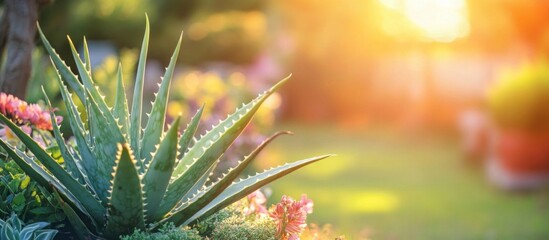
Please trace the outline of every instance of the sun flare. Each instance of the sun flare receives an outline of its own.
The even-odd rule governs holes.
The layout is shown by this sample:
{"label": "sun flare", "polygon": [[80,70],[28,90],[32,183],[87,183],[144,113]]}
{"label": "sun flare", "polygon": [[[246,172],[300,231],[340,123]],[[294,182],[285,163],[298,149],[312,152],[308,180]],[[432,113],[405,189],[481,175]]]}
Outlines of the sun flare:
{"label": "sun flare", "polygon": [[443,42],[450,42],[468,35],[469,31],[469,24],[467,16],[467,3],[463,0],[378,0],[384,5],[389,8],[399,11],[416,27],[420,30],[421,35],[429,40]]}

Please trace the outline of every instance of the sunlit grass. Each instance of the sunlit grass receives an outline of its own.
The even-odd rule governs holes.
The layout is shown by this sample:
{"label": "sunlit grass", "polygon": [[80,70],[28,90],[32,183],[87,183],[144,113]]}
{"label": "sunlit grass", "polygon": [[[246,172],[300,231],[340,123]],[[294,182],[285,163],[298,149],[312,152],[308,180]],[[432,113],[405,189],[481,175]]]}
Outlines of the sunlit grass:
{"label": "sunlit grass", "polygon": [[280,128],[294,130],[295,136],[277,140],[271,148],[276,154],[272,157],[262,158],[263,164],[275,164],[327,153],[336,153],[336,156],[302,169],[271,185],[273,192],[270,202],[277,202],[283,194],[298,198],[304,192],[316,202],[314,212],[310,217],[311,221],[322,224],[331,223],[350,239],[360,239],[359,234],[368,235],[375,239],[546,239],[549,235],[549,196],[546,192],[527,194],[511,194],[499,191],[487,184],[480,169],[466,168],[455,141],[448,137],[433,135],[409,135],[393,131],[379,130],[363,132],[342,133],[326,127],[288,125]]}

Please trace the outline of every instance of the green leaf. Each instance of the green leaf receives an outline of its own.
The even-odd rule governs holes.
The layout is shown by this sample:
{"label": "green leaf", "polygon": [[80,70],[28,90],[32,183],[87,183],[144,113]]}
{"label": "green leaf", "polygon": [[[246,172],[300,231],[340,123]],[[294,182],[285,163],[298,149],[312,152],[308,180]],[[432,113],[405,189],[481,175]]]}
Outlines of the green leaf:
{"label": "green leaf", "polygon": [[[179,150],[181,154],[180,159],[183,159],[188,149],[191,142],[194,138],[194,136],[198,128],[201,117],[204,109],[204,104],[195,114],[192,118],[186,129],[183,134],[179,141],[178,146],[179,144]],[[192,163],[190,161],[187,163],[183,163],[181,164],[185,165]],[[192,159],[189,158],[189,160],[192,160]]]}
{"label": "green leaf", "polygon": [[[57,123],[56,116],[53,111],[50,114],[50,118],[52,125],[55,139],[59,148],[64,160],[65,165],[70,174],[75,178],[78,179],[81,184],[88,184],[92,188],[94,187],[85,181],[84,174],[80,171],[86,171],[83,169],[79,169],[74,159],[73,155],[69,153],[68,148],[60,131],[59,125]],[[52,109],[51,103],[48,97],[43,88],[42,89],[43,93],[46,100],[47,106],[48,104],[49,109]]]}
{"label": "green leaf", "polygon": [[62,193],[64,198],[76,204],[79,209],[83,212],[86,211],[76,198],[58,181],[50,175],[40,166],[32,159],[27,156],[22,152],[9,146],[1,137],[0,140],[0,145],[8,154],[19,167],[29,176],[35,181],[45,188],[50,189],[54,187],[58,189]]}
{"label": "green leaf", "polygon": [[4,115],[0,113],[0,119],[25,145],[36,157],[52,174],[56,178],[77,198],[96,221],[101,222],[103,221],[102,217],[104,210],[104,208],[86,188],[73,178],[36,142],[16,125],[5,117]]}
{"label": "green leaf", "polygon": [[67,217],[67,218],[71,224],[76,233],[80,240],[81,239],[101,239],[98,237],[93,235],[89,229],[86,225],[74,210],[62,199],[57,191],[54,191],[53,194],[57,201],[58,201],[61,208],[63,212]]}
{"label": "green leaf", "polygon": [[146,61],[148,48],[149,36],[149,20],[147,15],[146,18],[146,26],[143,40],[138,64],[134,89],[133,95],[132,108],[130,120],[130,132],[131,148],[137,155],[135,156],[138,161],[139,166],[143,167],[140,156],[139,155],[141,151],[139,146],[141,138],[141,119],[142,111],[143,89],[145,70]]}
{"label": "green leaf", "polygon": [[[93,173],[97,172],[97,163],[96,158],[91,149],[92,148],[91,143],[86,138],[86,133],[79,113],[76,106],[72,100],[70,94],[65,86],[62,82],[58,73],[56,80],[57,80],[60,87],[62,96],[67,110],[67,117],[78,146],[78,149],[82,167],[85,173]],[[89,177],[90,188],[96,190],[100,181],[97,180],[98,176],[95,174],[89,174],[88,179]],[[66,149],[70,152],[72,149]],[[73,156],[76,154],[72,154]]]}
{"label": "green leaf", "polygon": [[143,179],[146,204],[145,209],[147,213],[147,217],[153,215],[158,207],[163,197],[171,177],[173,171],[178,150],[177,149],[178,132],[180,120],[179,116],[172,124],[166,135],[162,141],[157,151],[154,155],[153,159],[148,167]]}
{"label": "green leaf", "polygon": [[298,169],[312,163],[331,156],[332,155],[324,155],[286,164],[263,172],[239,181],[232,184],[227,188],[216,198],[190,218],[184,221],[180,221],[186,217],[177,214],[177,213],[162,222],[168,222],[172,221],[177,225],[182,224],[187,225],[199,219],[203,219],[225,207],[244,197],[267,184]]}
{"label": "green leaf", "polygon": [[49,229],[47,230],[39,230],[35,235],[34,240],[51,240],[54,238],[58,231],[56,230]]}
{"label": "green leaf", "polygon": [[128,107],[123,79],[122,70],[122,65],[120,62],[119,65],[117,75],[117,81],[116,96],[114,105],[113,110],[113,115],[117,122],[120,127],[122,133],[125,137],[127,142],[129,142],[129,116]]}
{"label": "green leaf", "polygon": [[67,112],[67,116],[69,119],[73,133],[76,135],[80,135],[85,136],[85,128],[75,103],[74,103],[70,93],[67,88],[62,81],[58,70],[56,70],[56,79],[59,85],[61,94],[65,104]]}
{"label": "green leaf", "polygon": [[176,47],[171,58],[168,68],[167,68],[155,100],[152,107],[143,135],[144,136],[141,143],[141,147],[139,156],[142,161],[144,166],[147,166],[152,157],[152,154],[155,149],[155,145],[159,143],[161,135],[164,129],[165,120],[165,116],[169,93],[170,85],[180,49],[182,38],[182,34],[181,34]]}
{"label": "green leaf", "polygon": [[22,239],[34,239],[32,237],[35,231],[39,230],[49,225],[49,223],[45,222],[38,222],[30,224],[26,226],[25,226],[19,234],[19,238]]}
{"label": "green leaf", "polygon": [[15,233],[13,227],[9,224],[5,224],[2,230],[0,237],[0,239],[5,240],[18,240],[18,238]]}
{"label": "green leaf", "polygon": [[292,134],[289,132],[278,132],[273,135],[267,139],[254,150],[242,161],[233,169],[232,169],[218,181],[211,186],[205,189],[198,195],[195,198],[179,207],[178,212],[172,215],[171,217],[173,221],[181,222],[186,220],[191,217],[202,208],[209,203],[229,186],[239,175],[255,158],[269,143],[277,137],[283,134]]}
{"label": "green leaf", "polygon": [[[162,210],[159,212],[164,214],[176,205],[181,199],[181,197],[188,193],[193,186],[196,179],[200,179],[206,172],[226,150],[245,128],[252,118],[255,113],[263,102],[290,78],[288,77],[281,81],[269,90],[262,94],[252,101],[239,109],[199,139],[185,155],[183,159],[178,164],[173,174],[175,178],[170,184],[163,201],[161,205]],[[184,164],[191,162],[188,166]]]}
{"label": "green leaf", "polygon": [[130,146],[126,144],[118,144],[119,152],[117,155],[117,165],[113,182],[112,193],[110,199],[110,204],[108,208],[108,219],[106,227],[106,237],[114,239],[121,235],[131,234],[135,228],[144,229],[144,219],[143,198],[141,186],[141,181],[136,166],[135,160],[131,154]]}
{"label": "green leaf", "polygon": [[[100,92],[98,88],[93,81],[91,74],[87,69],[85,64],[82,61],[71,39],[67,36],[73,57],[79,72],[79,75],[82,80],[85,90],[85,92],[89,92],[94,100],[96,104],[103,113],[106,119],[110,121],[113,118],[111,112],[104,99],[104,96]],[[112,131],[119,131],[119,129],[117,128]]]}
{"label": "green leaf", "polygon": [[96,157],[97,167],[97,171],[91,174],[96,176],[94,180],[96,182],[95,189],[103,204],[107,203],[108,190],[110,186],[110,181],[112,177],[112,172],[115,165],[115,161],[114,157],[118,151],[117,144],[126,142],[120,131],[115,131],[118,127],[114,119],[108,119],[107,114],[100,110],[94,99],[89,93],[87,101],[90,110],[87,115],[90,119],[90,130],[93,134],[94,147],[93,152]]}
{"label": "green leaf", "polygon": [[86,69],[90,74],[92,73],[92,69],[90,57],[88,46],[87,42],[86,37],[83,37],[83,48],[85,63]]}
{"label": "green leaf", "polygon": [[77,77],[64,62],[55,51],[43,33],[38,23],[37,24],[38,32],[43,43],[45,48],[49,54],[53,63],[57,70],[63,78],[75,92],[83,104],[85,101],[85,95],[84,86],[80,82]]}

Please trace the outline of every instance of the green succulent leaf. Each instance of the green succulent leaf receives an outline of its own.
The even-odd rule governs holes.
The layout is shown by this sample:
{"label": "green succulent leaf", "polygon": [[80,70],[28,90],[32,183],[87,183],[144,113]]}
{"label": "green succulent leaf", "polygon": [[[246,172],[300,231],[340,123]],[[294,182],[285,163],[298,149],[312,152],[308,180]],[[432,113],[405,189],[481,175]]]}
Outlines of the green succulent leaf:
{"label": "green succulent leaf", "polygon": [[[85,181],[84,175],[86,175],[81,171],[85,169],[80,169],[77,165],[73,155],[69,152],[68,147],[65,142],[56,119],[54,112],[52,111],[50,114],[50,119],[52,124],[54,136],[57,144],[63,157],[65,165],[68,171],[74,178],[78,179],[81,184],[90,184]],[[48,104],[49,109],[52,109],[51,103],[43,87],[42,89],[43,93],[46,100],[47,106]]]}
{"label": "green succulent leaf", "polygon": [[47,169],[57,179],[78,199],[95,220],[101,222],[103,216],[104,208],[86,188],[73,178],[36,142],[16,125],[0,113],[0,119],[25,145]]}
{"label": "green succulent leaf", "polygon": [[105,206],[107,202],[108,190],[110,186],[110,182],[112,177],[112,172],[115,162],[113,158],[116,154],[118,150],[117,145],[119,143],[123,143],[125,140],[119,131],[115,131],[118,127],[114,119],[108,119],[106,115],[99,108],[90,94],[88,94],[87,102],[90,109],[88,116],[90,119],[90,131],[92,134],[94,145],[94,155],[96,156],[97,170],[94,174],[95,175],[96,189],[97,193]]}
{"label": "green succulent leaf", "polygon": [[[181,156],[180,159],[183,159],[187,151],[192,140],[193,140],[199,125],[200,120],[204,109],[204,104],[195,114],[188,125],[179,141],[178,146],[179,144],[179,151],[181,152]],[[186,163],[181,163],[185,165],[186,165]]]}
{"label": "green succulent leaf", "polygon": [[150,115],[143,133],[144,137],[141,143],[141,151],[139,155],[143,162],[146,167],[151,159],[154,148],[159,142],[162,133],[164,129],[166,110],[170,86],[170,85],[180,49],[182,38],[181,34],[178,42],[170,61],[168,68],[167,68],[155,100],[152,107]]}
{"label": "green succulent leaf", "polygon": [[[104,100],[104,96],[100,92],[97,86],[95,85],[91,76],[91,72],[88,70],[86,66],[82,61],[71,39],[67,36],[73,57],[75,62],[84,86],[85,92],[89,92],[96,104],[106,117],[106,119],[111,120],[112,116],[111,112],[109,108]],[[120,130],[116,129],[112,129],[115,131]]]}
{"label": "green succulent leaf", "polygon": [[263,172],[231,184],[230,186],[226,188],[223,192],[207,205],[201,209],[189,219],[181,221],[187,217],[181,216],[176,213],[164,220],[165,222],[173,221],[176,225],[180,224],[187,225],[199,219],[203,219],[225,207],[244,197],[267,184],[292,172],[300,168],[330,156],[332,155],[323,155],[325,156],[320,156],[289,163]]}
{"label": "green succulent leaf", "polygon": [[[75,231],[77,235],[80,239],[102,239],[91,233],[91,232],[84,222],[82,220],[74,210],[62,199],[57,191],[53,191],[53,194],[55,198],[58,202],[61,207],[62,211],[64,212]],[[97,226],[93,227],[97,228]]]}
{"label": "green succulent leaf", "polygon": [[[97,164],[95,156],[92,151],[91,141],[88,141],[80,115],[76,106],[72,100],[72,98],[65,85],[61,82],[61,78],[58,73],[56,79],[60,87],[61,93],[68,113],[66,117],[68,118],[70,126],[72,130],[78,146],[79,156],[80,161],[82,166],[86,173],[93,173],[97,172]],[[97,175],[93,174],[89,174],[90,185],[93,189],[97,189],[98,186]]]}
{"label": "green succulent leaf", "polygon": [[[42,167],[37,164],[34,160],[27,156],[19,150],[13,148],[7,144],[4,140],[0,138],[0,145],[16,163],[23,171],[35,181],[45,188],[50,189],[51,191],[52,187],[58,188],[61,193],[62,191],[64,199],[69,199],[73,202],[79,204],[79,201],[60,183],[45,171]],[[83,211],[85,211],[84,207],[80,205],[76,205]],[[5,184],[8,185],[7,181]]]}
{"label": "green succulent leaf", "polygon": [[134,228],[145,229],[144,220],[143,197],[141,185],[141,180],[137,169],[136,162],[131,152],[129,144],[118,144],[119,151],[116,158],[117,165],[115,171],[112,187],[112,191],[108,208],[108,218],[106,228],[106,234],[108,238],[114,238],[126,234],[131,234]]}
{"label": "green succulent leaf", "polygon": [[84,103],[86,98],[85,93],[84,86],[80,82],[77,77],[64,62],[55,51],[43,33],[38,23],[37,25],[38,32],[46,50],[49,54],[53,63],[57,70],[63,78],[68,84],[75,92],[81,101]]}
{"label": "green succulent leaf", "polygon": [[177,144],[178,132],[180,121],[180,117],[178,117],[172,124],[171,128],[169,129],[153,157],[150,166],[149,165],[143,179],[146,204],[145,209],[148,215],[153,215],[158,207],[160,203],[168,185],[174,168],[177,155]]}
{"label": "green succulent leaf", "polygon": [[122,65],[120,62],[119,65],[117,75],[117,81],[116,96],[114,105],[113,110],[113,115],[117,122],[120,127],[120,130],[125,137],[128,143],[129,141],[129,113],[124,84],[123,81],[122,69]]}
{"label": "green succulent leaf", "polygon": [[92,70],[91,61],[89,51],[87,42],[86,37],[83,37],[83,47],[84,57],[86,69],[90,74],[91,76]]}
{"label": "green succulent leaf", "polygon": [[140,156],[139,155],[141,151],[140,149],[141,131],[142,102],[143,98],[143,89],[145,70],[149,39],[149,20],[147,15],[146,18],[146,26],[139,59],[138,64],[135,83],[133,95],[132,108],[130,119],[130,130],[131,148],[137,155],[135,156],[138,161],[139,166],[143,167]]}
{"label": "green succulent leaf", "polygon": [[[159,214],[164,215],[180,202],[182,196],[188,193],[194,184],[194,180],[198,179],[204,175],[209,168],[213,165],[245,128],[252,118],[255,113],[263,102],[290,78],[288,77],[249,103],[242,107],[208,132],[197,141],[189,150],[178,164],[173,174],[176,177],[169,186],[163,201],[159,210]],[[189,162],[192,162],[187,166],[184,165]]]}
{"label": "green succulent leaf", "polygon": [[254,150],[246,157],[233,169],[229,170],[229,172],[223,176],[220,180],[216,182],[211,186],[197,193],[198,195],[192,200],[187,202],[180,206],[178,211],[170,217],[173,221],[177,222],[181,222],[186,220],[191,217],[202,208],[213,200],[230,185],[255,158],[269,143],[277,137],[284,134],[291,134],[291,132],[278,132],[273,135],[267,139]]}

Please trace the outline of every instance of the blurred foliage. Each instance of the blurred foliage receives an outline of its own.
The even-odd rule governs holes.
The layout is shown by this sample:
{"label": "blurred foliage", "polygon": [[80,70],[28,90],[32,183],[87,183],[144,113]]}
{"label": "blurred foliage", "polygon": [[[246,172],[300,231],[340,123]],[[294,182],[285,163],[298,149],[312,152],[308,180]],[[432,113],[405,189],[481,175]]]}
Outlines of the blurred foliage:
{"label": "blurred foliage", "polygon": [[[45,98],[41,90],[43,87],[53,106],[58,106],[56,114],[59,116],[66,116],[65,104],[62,104],[62,99],[56,79],[57,78],[55,70],[42,49],[34,49],[32,60],[32,69],[31,76],[27,89],[26,100],[29,102],[43,102]],[[105,96],[107,96],[106,101],[111,106],[113,105],[116,88],[116,81],[112,81],[116,77],[118,65],[121,64],[123,70],[123,74],[126,86],[132,86],[133,78],[135,70],[137,55],[137,51],[129,49],[122,49],[117,56],[113,55],[106,56],[98,66],[93,66],[92,75]],[[61,124],[61,131],[65,133],[65,137],[72,136],[68,122]],[[73,96],[73,100],[77,105],[83,118],[86,118],[85,111],[83,111],[83,106],[76,96]]]}
{"label": "blurred foliage", "polygon": [[43,221],[51,223],[59,223],[66,218],[53,196],[40,186],[22,171],[14,161],[8,161],[5,158],[0,161],[0,219],[6,219],[14,212],[23,222],[28,223],[39,222]]}
{"label": "blurred foliage", "polygon": [[[172,119],[181,114],[184,119],[190,119],[200,107],[204,105],[203,115],[198,132],[203,134],[220,120],[236,109],[239,103],[251,100],[264,89],[255,89],[253,84],[240,72],[232,72],[226,75],[213,72],[201,72],[193,69],[189,69],[177,75],[174,79],[172,85],[170,101],[168,104],[167,115]],[[276,119],[277,111],[281,103],[281,99],[279,93],[274,93],[262,106],[257,112],[253,120],[246,128],[242,134],[222,157],[214,173],[217,177],[227,169],[234,166],[244,156],[248,154],[259,144],[265,139],[265,135],[270,134],[264,130],[271,128]]]}
{"label": "blurred foliage", "polygon": [[141,42],[142,36],[136,33],[142,32],[145,12],[150,17],[151,29],[157,30],[151,34],[150,57],[156,59],[169,59],[172,49],[164,47],[178,38],[181,30],[185,30],[183,45],[186,49],[182,53],[181,62],[195,65],[210,61],[225,61],[237,63],[251,63],[264,45],[266,22],[263,11],[268,1],[264,0],[246,0],[223,2],[209,0],[205,1],[193,0],[188,1],[112,0],[96,0],[80,1],[58,0],[42,9],[41,13],[40,22],[51,41],[62,56],[69,56],[69,48],[63,48],[65,36],[59,33],[56,29],[63,28],[77,39],[84,35],[93,40],[109,40],[119,48],[126,47],[137,48]]}
{"label": "blurred foliage", "polygon": [[489,104],[490,112],[495,122],[499,127],[520,130],[527,130],[536,132],[543,131],[549,131],[549,62],[542,60],[525,65],[519,69],[515,69],[503,74],[501,80],[493,88],[489,93]]}

